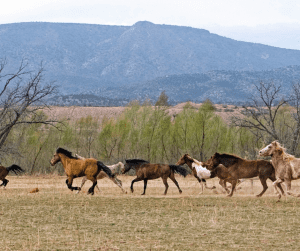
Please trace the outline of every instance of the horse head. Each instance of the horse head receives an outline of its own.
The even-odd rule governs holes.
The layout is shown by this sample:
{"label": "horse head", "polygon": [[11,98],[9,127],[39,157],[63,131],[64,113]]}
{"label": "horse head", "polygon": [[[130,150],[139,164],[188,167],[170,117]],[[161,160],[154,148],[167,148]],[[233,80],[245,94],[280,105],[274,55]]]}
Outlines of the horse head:
{"label": "horse head", "polygon": [[281,155],[282,154],[284,150],[283,148],[278,141],[273,141],[272,143],[268,145],[264,148],[259,151],[259,156],[263,156],[263,157],[267,156],[271,156],[276,152],[277,152]]}
{"label": "horse head", "polygon": [[219,156],[220,158],[220,154],[216,152],[212,157],[205,162],[201,163],[203,164],[201,165],[209,170],[212,170],[216,168],[220,163]]}
{"label": "horse head", "polygon": [[131,169],[131,165],[129,164],[128,160],[125,160],[126,163],[124,163],[126,164],[121,167],[121,173],[124,174],[130,170]]}
{"label": "horse head", "polygon": [[193,162],[193,160],[190,156],[189,154],[185,154],[177,161],[176,165],[180,165],[187,164],[188,161]]}
{"label": "horse head", "polygon": [[143,165],[143,164],[147,164],[150,162],[140,159],[129,159],[125,160],[126,162],[124,166],[125,167],[121,169],[121,173],[123,174],[127,172],[132,168],[137,168]]}
{"label": "horse head", "polygon": [[60,161],[61,161],[61,159],[59,155],[60,154],[55,153],[53,157],[50,162],[51,165],[53,166]]}

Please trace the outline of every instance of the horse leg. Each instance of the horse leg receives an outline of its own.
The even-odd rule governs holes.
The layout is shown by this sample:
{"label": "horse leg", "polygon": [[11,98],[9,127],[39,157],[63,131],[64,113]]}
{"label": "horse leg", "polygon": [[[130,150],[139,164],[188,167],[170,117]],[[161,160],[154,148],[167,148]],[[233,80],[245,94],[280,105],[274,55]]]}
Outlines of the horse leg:
{"label": "horse leg", "polygon": [[77,194],[80,192],[83,186],[87,180],[87,178],[85,175],[82,180],[82,182],[80,188],[79,190],[78,188]]}
{"label": "horse leg", "polygon": [[[283,195],[284,197],[285,193],[280,183],[277,183],[276,186],[280,189],[281,195]],[[271,176],[271,177],[268,178],[273,182],[275,182],[276,178]],[[276,194],[276,191],[275,192]]]}
{"label": "horse leg", "polygon": [[284,182],[286,186],[287,190],[287,194],[295,197],[300,197],[300,194],[297,194],[293,192],[291,192],[291,180],[289,180],[285,179]]}
{"label": "horse leg", "polygon": [[71,191],[76,190],[81,190],[80,187],[72,187],[72,183],[74,178],[72,177],[74,176],[69,176],[67,180],[66,179],[66,183],[68,187]]}
{"label": "horse leg", "polygon": [[95,195],[94,194],[94,189],[97,184],[97,179],[91,178],[93,179],[89,179],[93,182],[93,184],[89,189],[87,194]]}
{"label": "horse leg", "polygon": [[123,192],[127,194],[127,191],[125,191],[120,183],[117,179],[118,178],[110,178],[119,188],[120,186],[120,188]]}
{"label": "horse leg", "polygon": [[283,182],[283,180],[279,178],[277,180],[273,182],[273,185],[275,189],[275,193],[278,197],[278,202],[280,200],[281,196],[281,195],[278,190],[278,185]]}
{"label": "horse leg", "polygon": [[145,195],[145,193],[147,185],[147,179],[144,179],[144,192],[140,195]]}
{"label": "horse leg", "polygon": [[10,180],[4,179],[2,184],[0,186],[3,186],[4,189],[6,189],[6,186],[9,181]]}
{"label": "horse leg", "polygon": [[256,196],[256,197],[260,197],[264,194],[268,187],[266,182],[267,178],[266,176],[259,176],[259,178],[263,187],[263,189],[261,193],[257,195]]}
{"label": "horse leg", "polygon": [[220,179],[219,182],[220,185],[224,188],[228,195],[230,192],[231,191],[227,188],[226,184],[226,181],[224,179]]}
{"label": "horse leg", "polygon": [[[167,193],[167,191],[169,186],[167,182],[167,178],[162,178],[163,182],[165,186],[165,190],[164,195],[168,194]],[[176,183],[175,182],[175,184],[176,184]]]}
{"label": "horse leg", "polygon": [[226,195],[229,197],[232,197],[233,193],[233,192],[235,189],[237,181],[236,179],[232,179],[231,182],[232,186],[230,194]]}
{"label": "horse leg", "polygon": [[[172,180],[177,187],[179,191],[180,195],[182,192],[182,190],[181,190],[177,181],[175,178],[174,173],[172,173],[169,178]],[[166,192],[165,193],[166,195]]]}
{"label": "horse leg", "polygon": [[138,181],[141,181],[142,179],[138,177],[136,178],[133,180],[132,180],[131,185],[130,189],[131,187],[131,192],[133,193],[134,192],[133,188],[133,184]]}

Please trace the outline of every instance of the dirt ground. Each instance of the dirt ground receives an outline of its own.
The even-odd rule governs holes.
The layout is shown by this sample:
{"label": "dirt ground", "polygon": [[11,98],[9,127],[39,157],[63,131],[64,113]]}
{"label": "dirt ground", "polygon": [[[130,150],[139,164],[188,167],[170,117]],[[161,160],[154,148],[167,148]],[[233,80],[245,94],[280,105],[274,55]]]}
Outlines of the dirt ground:
{"label": "dirt ground", "polygon": [[[8,176],[9,182],[6,189],[0,189],[0,215],[1,219],[0,244],[2,250],[299,250],[300,198],[284,197],[281,202],[276,203],[277,200],[271,186],[263,197],[259,198],[254,197],[262,188],[258,181],[254,181],[253,191],[251,183],[247,181],[241,184],[241,189],[236,192],[232,198],[226,197],[219,185],[217,179],[208,180],[208,186],[217,185],[217,190],[205,190],[203,195],[199,195],[199,185],[195,178],[191,176],[185,177],[175,176],[183,192],[179,194],[175,185],[169,180],[169,190],[167,196],[163,196],[164,186],[161,179],[149,181],[146,195],[142,197],[143,182],[139,182],[134,185],[135,190],[133,194],[128,192],[133,176],[118,176],[128,193],[124,194],[119,188],[108,179],[99,180],[100,194],[97,190],[94,196],[85,194],[92,182],[86,182],[83,191],[78,194],[67,189],[65,182],[66,176]],[[294,181],[292,185],[294,190],[300,191],[299,181]],[[80,185],[81,177],[75,180],[74,185]],[[36,188],[40,190],[36,193],[29,193]]]}

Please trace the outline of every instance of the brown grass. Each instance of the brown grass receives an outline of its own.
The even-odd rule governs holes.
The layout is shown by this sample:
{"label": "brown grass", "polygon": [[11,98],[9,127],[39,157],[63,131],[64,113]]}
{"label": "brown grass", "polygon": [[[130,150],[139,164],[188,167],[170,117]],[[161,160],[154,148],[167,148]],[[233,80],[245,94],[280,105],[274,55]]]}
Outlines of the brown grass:
{"label": "brown grass", "polygon": [[[91,116],[97,120],[101,123],[104,118],[110,119],[111,118],[117,118],[125,111],[126,107],[79,107],[75,106],[67,107],[58,107],[54,106],[49,110],[45,110],[46,114],[53,119],[64,119],[73,122],[83,117]],[[214,114],[221,116],[223,120],[228,124],[231,116],[242,116],[241,112],[242,108],[240,107],[236,108],[232,105],[228,105],[227,108],[233,109],[233,112],[225,112],[226,109],[221,105],[217,104],[213,105],[219,110]],[[168,108],[167,111],[169,115],[177,114],[181,112],[186,103],[180,103],[180,104]],[[198,104],[191,102],[190,103],[191,106],[197,109],[201,106],[201,103]]]}
{"label": "brown grass", "polygon": [[[87,182],[84,187],[84,193],[78,194],[67,189],[65,182],[65,177],[54,176],[34,177],[21,177],[11,176],[6,190],[0,189],[0,212],[1,220],[0,243],[2,250],[230,250],[300,250],[300,243],[298,239],[300,232],[300,199],[289,197],[283,199],[280,203],[276,203],[277,199],[273,193],[273,188],[269,188],[265,195],[261,198],[255,198],[250,187],[250,182],[246,182],[241,185],[242,189],[236,192],[232,198],[225,197],[216,179],[208,181],[209,185],[217,185],[217,194],[210,190],[205,190],[204,195],[198,195],[200,190],[199,185],[195,178],[191,176],[186,178],[176,177],[183,191],[180,196],[173,182],[169,181],[170,188],[167,196],[163,196],[164,188],[161,179],[149,181],[146,196],[141,196],[143,189],[143,182],[135,183],[135,193],[123,194],[121,190],[108,179],[100,180],[98,184],[102,192],[95,190],[96,194],[92,196],[85,195],[91,183]],[[129,191],[130,182],[135,177],[125,176],[120,176],[124,187]],[[254,181],[254,191],[256,195],[262,188],[258,181]],[[299,182],[293,182],[293,189],[299,189]],[[39,193],[28,193],[35,188],[39,188]],[[82,179],[76,179],[75,184],[79,185]]]}

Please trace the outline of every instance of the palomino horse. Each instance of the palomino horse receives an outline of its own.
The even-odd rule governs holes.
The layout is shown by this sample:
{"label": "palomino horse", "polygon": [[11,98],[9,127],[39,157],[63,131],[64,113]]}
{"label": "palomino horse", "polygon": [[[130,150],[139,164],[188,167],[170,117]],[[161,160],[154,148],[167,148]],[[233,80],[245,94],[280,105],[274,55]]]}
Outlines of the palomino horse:
{"label": "palomino horse", "polygon": [[[109,177],[105,172],[101,170],[98,175],[97,177],[97,181],[98,180],[105,178],[109,178],[112,181],[125,193],[128,193],[123,189],[122,185],[122,181],[117,178],[115,173],[115,169],[119,167],[122,169],[123,167],[124,169],[124,165],[122,162],[118,162],[118,163],[113,165],[107,166],[112,172],[115,176],[112,178]],[[82,182],[80,187],[80,191],[87,180],[87,176],[83,177]],[[76,157],[80,159],[85,160],[85,158],[80,156],[77,154],[75,154]],[[96,186],[100,193],[100,189],[97,184]]]}
{"label": "palomino horse", "polygon": [[111,172],[111,170],[101,162],[93,158],[89,158],[84,160],[72,156],[72,153],[62,148],[57,148],[56,152],[50,162],[52,166],[53,166],[60,161],[62,164],[66,174],[68,178],[66,181],[67,186],[71,191],[76,190],[80,190],[80,187],[72,187],[73,180],[74,178],[86,176],[90,180],[94,183],[93,184],[88,191],[88,194],[94,194],[94,189],[97,184],[97,176],[102,169],[109,177],[115,176]]}
{"label": "palomino horse", "polygon": [[[268,178],[274,182],[276,180],[275,175],[275,170],[273,166],[269,161],[263,160],[247,160],[237,156],[229,154],[224,154],[216,153],[203,165],[212,171],[215,169],[221,164],[225,166],[228,170],[229,177],[224,181],[226,181],[230,179],[232,184],[232,188],[230,194],[227,196],[231,197],[236,186],[238,179],[243,178],[252,178],[258,176],[261,182],[263,189],[261,193],[256,196],[259,197],[264,194],[268,187],[266,181]],[[282,188],[280,184],[278,184],[279,188],[283,192]]]}
{"label": "palomino horse", "polygon": [[[300,194],[298,194],[291,192],[291,180],[295,180],[300,178],[300,158],[296,158],[292,155],[286,153],[284,148],[283,148],[278,141],[274,141],[264,148],[259,151],[260,156],[272,156],[272,163],[275,169],[276,180],[273,184],[275,188],[276,193],[278,196],[278,200],[282,197],[276,186],[280,185],[283,181],[286,186],[287,190],[286,194],[296,197],[300,197]],[[281,191],[283,196],[283,191]]]}
{"label": "palomino horse", "polygon": [[217,188],[215,186],[209,187],[208,187],[206,183],[206,179],[210,179],[211,177],[211,171],[210,171],[204,167],[203,167],[201,162],[197,160],[192,158],[189,154],[184,154],[178,161],[176,164],[176,165],[180,165],[187,164],[191,170],[194,176],[198,181],[201,185],[202,191],[199,193],[202,194],[204,189],[203,186],[203,182],[206,189],[213,189]]}
{"label": "palomino horse", "polygon": [[147,161],[138,159],[128,159],[130,160],[125,160],[126,162],[125,166],[122,172],[124,174],[130,170],[132,168],[136,170],[137,179],[136,177],[131,183],[131,192],[133,192],[133,184],[138,181],[144,180],[144,191],[141,195],[145,195],[145,193],[147,185],[147,181],[149,180],[156,179],[161,177],[165,186],[165,190],[164,195],[166,195],[169,186],[167,182],[168,177],[169,178],[174,182],[177,187],[179,191],[179,193],[183,193],[179,186],[178,182],[176,181],[174,173],[176,172],[185,177],[188,173],[186,169],[182,167],[177,165],[159,164],[152,164]]}
{"label": "palomino horse", "polygon": [[4,178],[8,175],[8,174],[11,170],[12,171],[17,175],[22,172],[24,172],[24,170],[20,167],[17,165],[14,164],[9,167],[5,168],[4,166],[0,166],[0,180],[2,180],[2,184],[0,186],[3,186],[5,188],[7,184],[10,181]]}

